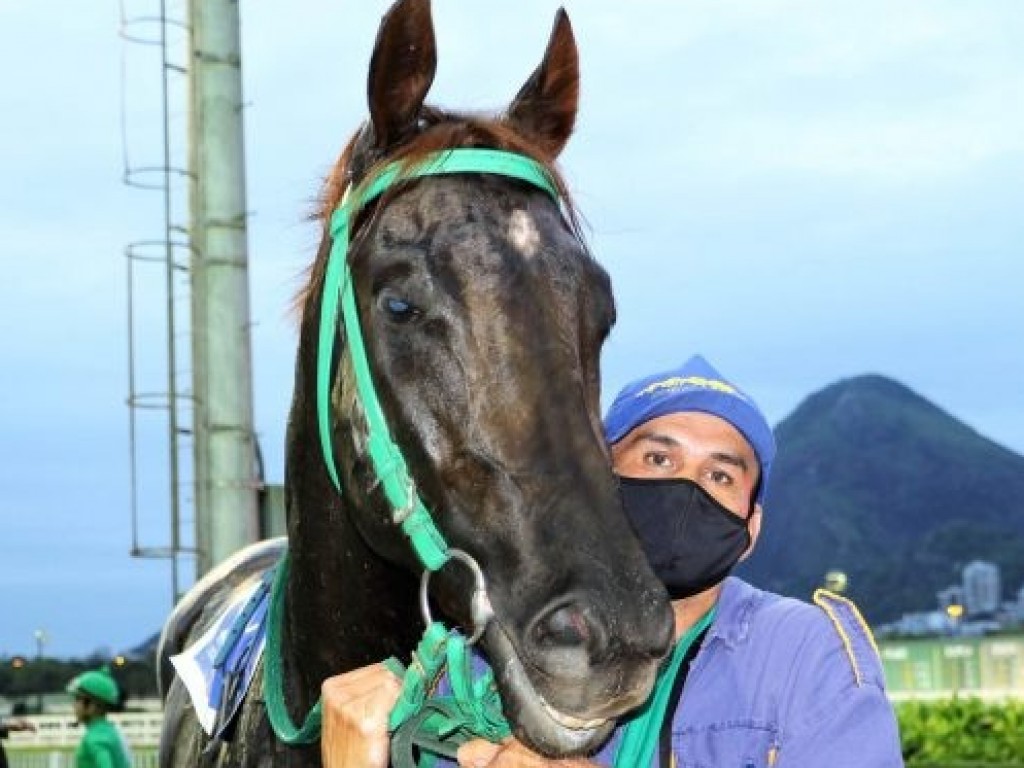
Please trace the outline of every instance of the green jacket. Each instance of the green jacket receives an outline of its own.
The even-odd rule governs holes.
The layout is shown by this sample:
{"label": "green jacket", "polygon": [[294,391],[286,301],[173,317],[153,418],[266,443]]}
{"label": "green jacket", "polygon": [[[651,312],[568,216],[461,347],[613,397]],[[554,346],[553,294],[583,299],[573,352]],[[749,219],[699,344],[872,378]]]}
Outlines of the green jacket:
{"label": "green jacket", "polygon": [[76,768],[130,768],[131,762],[126,746],[116,726],[104,717],[92,719],[86,726],[86,731],[76,751]]}

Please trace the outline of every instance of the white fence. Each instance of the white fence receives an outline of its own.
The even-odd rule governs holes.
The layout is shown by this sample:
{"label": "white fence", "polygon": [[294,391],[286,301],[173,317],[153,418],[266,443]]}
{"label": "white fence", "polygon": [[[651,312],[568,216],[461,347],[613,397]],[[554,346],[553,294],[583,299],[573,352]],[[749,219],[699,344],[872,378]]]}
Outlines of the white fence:
{"label": "white fence", "polygon": [[[10,768],[75,768],[75,755],[73,750],[50,750],[26,752],[9,749],[7,755]],[[158,768],[157,752],[154,748],[143,751],[133,752],[133,768]]]}
{"label": "white fence", "polygon": [[[82,736],[83,731],[81,726],[77,725],[73,717],[68,715],[42,715],[23,718],[35,726],[36,731],[14,731],[9,734],[7,744],[11,749],[50,747],[63,748],[76,746]],[[159,742],[162,716],[160,712],[131,712],[110,714],[108,718],[118,726],[128,743],[133,749],[139,747],[155,747]]]}
{"label": "white fence", "polygon": [[[35,725],[36,731],[12,731],[4,742],[10,768],[74,768],[74,751],[84,732],[71,715],[42,715],[23,718]],[[157,746],[159,742],[162,714],[157,712],[136,712],[111,714],[108,718],[119,727],[132,751],[134,768],[157,768]]]}

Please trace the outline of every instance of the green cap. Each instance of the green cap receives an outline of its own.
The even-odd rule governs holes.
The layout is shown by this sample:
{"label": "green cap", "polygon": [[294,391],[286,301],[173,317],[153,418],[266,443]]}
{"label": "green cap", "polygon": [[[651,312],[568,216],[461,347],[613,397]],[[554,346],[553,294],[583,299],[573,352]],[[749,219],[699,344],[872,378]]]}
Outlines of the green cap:
{"label": "green cap", "polygon": [[99,669],[87,671],[78,675],[71,680],[67,687],[67,692],[73,695],[87,695],[112,707],[117,706],[120,699],[120,691],[117,683],[112,676],[109,669],[105,666]]}

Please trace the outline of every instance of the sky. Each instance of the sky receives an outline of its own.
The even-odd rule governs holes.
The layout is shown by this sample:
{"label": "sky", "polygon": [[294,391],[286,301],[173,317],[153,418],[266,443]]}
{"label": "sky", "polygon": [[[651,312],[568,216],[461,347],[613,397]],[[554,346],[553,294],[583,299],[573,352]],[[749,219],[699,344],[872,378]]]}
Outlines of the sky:
{"label": "sky", "polygon": [[[845,377],[875,372],[895,378],[995,441],[1024,454],[1024,300],[1024,214],[1024,5],[1017,0],[860,0],[829,3],[566,0],[581,51],[580,119],[560,163],[589,226],[588,243],[612,277],[620,318],[603,355],[605,402],[631,378],[674,366],[699,351],[758,399],[774,423],[784,418],[805,396]],[[0,484],[0,654],[37,653],[35,631],[45,631],[43,653],[60,657],[130,648],[157,631],[172,604],[168,563],[131,558],[125,245],[161,235],[161,196],[124,185],[124,170],[160,164],[159,64],[152,49],[121,38],[122,19],[152,15],[151,0],[66,5],[52,0],[0,0]],[[294,0],[288,4],[241,1],[255,417],[269,481],[280,481],[296,336],[290,303],[316,247],[318,229],[306,219],[321,179],[365,113],[365,69],[386,1]],[[540,0],[494,3],[434,0],[440,66],[430,100],[455,109],[502,109],[540,60],[558,3]],[[167,544],[164,426],[151,411],[140,417],[139,535],[143,544]],[[165,324],[160,272],[141,270],[135,289],[138,383],[142,389],[162,389]],[[185,109],[183,79],[170,77],[172,160],[184,158]],[[151,38],[158,30],[145,20],[128,26],[133,37]],[[187,200],[175,189],[172,219],[183,225]]]}

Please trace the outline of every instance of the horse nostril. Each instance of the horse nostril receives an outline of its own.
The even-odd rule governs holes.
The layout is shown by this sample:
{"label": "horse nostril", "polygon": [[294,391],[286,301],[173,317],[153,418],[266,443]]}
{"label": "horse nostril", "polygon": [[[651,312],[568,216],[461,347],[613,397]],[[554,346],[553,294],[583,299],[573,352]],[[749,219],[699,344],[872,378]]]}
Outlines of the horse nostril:
{"label": "horse nostril", "polygon": [[585,650],[592,663],[600,658],[607,646],[607,636],[603,627],[587,608],[577,603],[568,603],[554,607],[542,615],[534,624],[530,632],[531,639],[538,649],[544,651],[567,650]]}
{"label": "horse nostril", "polygon": [[590,636],[590,632],[583,617],[582,612],[573,608],[567,607],[556,610],[543,621],[536,624],[533,633],[536,644],[543,647],[548,646],[572,646],[585,644]]}

